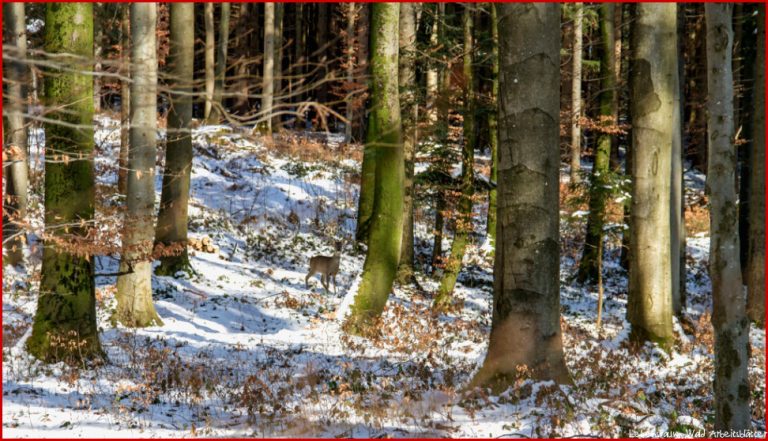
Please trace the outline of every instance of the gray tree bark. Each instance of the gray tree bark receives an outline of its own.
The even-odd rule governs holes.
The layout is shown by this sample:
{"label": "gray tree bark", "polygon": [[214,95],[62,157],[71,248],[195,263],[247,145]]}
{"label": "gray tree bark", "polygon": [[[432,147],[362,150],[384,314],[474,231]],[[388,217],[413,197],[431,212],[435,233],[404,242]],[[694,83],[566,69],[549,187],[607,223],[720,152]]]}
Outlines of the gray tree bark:
{"label": "gray tree bark", "polygon": [[230,9],[230,3],[224,1],[221,5],[221,11],[219,37],[218,44],[216,45],[215,68],[215,78],[210,113],[208,119],[208,124],[217,124],[221,121],[222,115],[223,94],[225,86],[227,62],[227,56],[229,37]]}
{"label": "gray tree bark", "polygon": [[123,233],[123,250],[117,282],[117,306],[114,319],[129,327],[144,327],[162,324],[152,301],[151,267],[154,233],[155,174],[157,117],[157,85],[158,73],[156,27],[157,17],[157,3],[131,3],[132,58],[131,71],[132,83],[131,97],[129,170],[127,182],[126,211],[126,224]]}
{"label": "gray tree bark", "polygon": [[709,154],[707,180],[707,188],[710,199],[710,242],[709,273],[712,284],[713,304],[712,322],[715,333],[715,376],[714,380],[715,430],[742,430],[751,428],[751,414],[749,405],[748,360],[748,339],[749,329],[746,314],[746,300],[742,286],[739,252],[738,215],[736,184],[736,172],[737,168],[734,141],[734,114],[732,57],[733,39],[732,16],[733,4],[709,4],[705,5],[708,84],[708,136]]}
{"label": "gray tree bark", "polygon": [[25,221],[27,210],[27,195],[28,183],[27,132],[24,119],[26,108],[26,83],[29,76],[25,63],[27,45],[26,34],[25,7],[24,3],[4,3],[4,40],[8,45],[5,49],[5,55],[16,59],[12,61],[3,60],[6,80],[4,84],[6,88],[4,108],[4,154],[6,158],[3,162],[6,185],[6,192],[3,201],[3,235],[4,249],[3,264],[18,265],[23,263],[23,247],[26,242],[24,230],[18,223]]}
{"label": "gray tree bark", "polygon": [[168,65],[170,72],[171,104],[168,116],[168,120],[166,157],[158,219],[155,235],[155,242],[167,246],[178,245],[182,247],[178,254],[162,256],[160,266],[156,269],[157,274],[174,276],[178,271],[190,271],[187,247],[188,205],[193,154],[191,132],[194,59],[194,27],[189,25],[194,19],[194,3],[170,3],[170,51]]}
{"label": "gray tree bark", "polygon": [[483,365],[471,385],[490,385],[496,390],[504,390],[513,384],[519,368],[525,366],[535,378],[571,382],[564,360],[560,322],[559,278],[559,162],[560,8],[558,4],[530,3],[503,3],[498,5],[500,41],[500,77],[498,197],[498,233],[495,253],[493,317],[489,348]]}
{"label": "gray tree bark", "polygon": [[417,142],[418,104],[416,100],[416,76],[415,72],[416,58],[416,38],[417,24],[415,3],[404,3],[400,6],[399,25],[399,82],[401,98],[403,134],[404,168],[403,229],[400,262],[398,277],[401,282],[409,281],[413,276],[414,243],[413,216],[414,160]]}
{"label": "gray tree bark", "polygon": [[121,139],[118,164],[118,193],[125,196],[127,189],[127,173],[130,136],[130,52],[131,41],[130,36],[131,31],[130,26],[130,5],[126,3],[121,5],[122,12],[120,33],[121,37],[120,81],[121,93]]}
{"label": "gray tree bark", "polygon": [[651,340],[668,349],[674,341],[672,326],[672,281],[670,255],[670,200],[671,168],[674,110],[674,90],[677,76],[676,19],[676,4],[638,4],[632,30],[632,55],[630,71],[630,97],[632,120],[632,190],[629,285],[627,317],[632,326],[632,337],[640,341]]}
{"label": "gray tree bark", "polygon": [[260,114],[263,121],[260,125],[262,133],[272,136],[272,111],[274,95],[274,71],[275,23],[275,3],[264,3],[264,48],[263,79],[261,109]]}
{"label": "gray tree bark", "polygon": [[750,225],[750,248],[747,273],[748,297],[748,312],[750,319],[763,328],[765,324],[765,190],[765,38],[765,5],[760,4],[758,17],[757,54],[755,70],[754,97],[752,157],[751,162],[751,198],[749,207]]}
{"label": "gray tree bark", "polygon": [[579,119],[581,115],[582,62],[583,28],[583,3],[575,3],[574,31],[572,71],[572,108],[571,131],[571,166],[570,175],[572,184],[580,182],[581,132]]}
{"label": "gray tree bark", "polygon": [[208,121],[211,114],[215,84],[215,38],[214,15],[214,4],[207,1],[204,5],[204,18],[205,32],[204,55],[205,64],[204,65],[205,82],[204,89],[205,96],[204,113],[204,119]]}

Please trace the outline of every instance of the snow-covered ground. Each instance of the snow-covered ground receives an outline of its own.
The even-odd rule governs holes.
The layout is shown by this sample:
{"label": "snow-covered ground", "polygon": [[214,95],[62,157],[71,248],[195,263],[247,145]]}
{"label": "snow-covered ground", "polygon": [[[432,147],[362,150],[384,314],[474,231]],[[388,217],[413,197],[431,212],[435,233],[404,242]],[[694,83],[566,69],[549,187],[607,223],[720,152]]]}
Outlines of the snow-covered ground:
{"label": "snow-covered ground", "polygon": [[[340,313],[355,293],[365,254],[352,248],[359,164],[337,136],[315,137],[332,162],[303,161],[244,133],[220,126],[196,128],[190,221],[190,236],[211,238],[217,250],[213,253],[194,251],[191,258],[195,274],[178,278],[154,277],[155,305],[165,325],[137,330],[111,326],[108,319],[115,305],[115,277],[97,277],[100,338],[108,359],[102,366],[85,368],[41,364],[28,356],[24,347],[36,305],[41,248],[32,238],[27,270],[5,269],[3,280],[3,436],[8,437],[170,437],[203,436],[444,437],[649,436],[713,427],[712,386],[713,364],[709,285],[706,269],[708,239],[704,234],[688,240],[688,304],[685,323],[676,323],[679,342],[670,354],[648,345],[634,348],[629,343],[626,310],[626,275],[619,266],[620,238],[614,238],[606,249],[603,328],[595,328],[597,291],[572,283],[586,220],[578,207],[563,203],[561,289],[565,353],[574,385],[565,386],[523,379],[499,397],[462,389],[483,360],[490,327],[493,264],[483,237],[486,207],[479,206],[477,233],[455,293],[464,305],[446,314],[432,315],[429,304],[437,282],[419,272],[421,288],[396,286],[381,322],[381,335],[368,340],[343,334]],[[336,293],[325,293],[316,277],[306,289],[304,283],[309,256],[330,253],[335,239],[347,239]],[[765,430],[765,331],[751,328],[751,370],[754,429]],[[99,119],[97,167],[100,184],[107,190],[114,185],[119,129],[115,121]],[[432,212],[421,206],[416,212],[417,260],[428,261]],[[98,215],[105,234],[115,234],[116,216],[104,208]],[[97,259],[97,275],[116,272],[117,259],[103,255]],[[40,168],[40,144],[32,147],[33,165]],[[33,199],[33,214],[41,215],[38,196]],[[161,176],[155,177],[159,201]]]}

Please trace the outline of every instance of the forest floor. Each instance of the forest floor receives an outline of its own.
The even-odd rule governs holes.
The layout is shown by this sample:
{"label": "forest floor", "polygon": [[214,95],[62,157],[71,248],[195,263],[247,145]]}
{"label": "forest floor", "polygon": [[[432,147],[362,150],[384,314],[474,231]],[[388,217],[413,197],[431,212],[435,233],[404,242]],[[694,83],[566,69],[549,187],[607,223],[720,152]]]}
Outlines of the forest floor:
{"label": "forest floor", "polygon": [[[602,330],[596,327],[597,288],[577,286],[573,279],[583,240],[586,219],[583,205],[569,191],[563,169],[561,293],[565,356],[574,384],[569,387],[522,378],[500,397],[463,389],[484,358],[491,322],[492,260],[485,238],[485,205],[477,204],[477,227],[456,289],[457,305],[451,312],[434,316],[429,308],[438,282],[421,271],[417,275],[420,286],[395,286],[381,322],[381,335],[370,339],[346,336],[341,330],[342,316],[356,290],[365,256],[347,240],[336,292],[325,293],[316,275],[308,290],[303,283],[311,255],[331,254],[334,238],[351,238],[354,233],[360,149],[344,145],[338,136],[304,135],[280,137],[271,145],[223,126],[196,128],[189,235],[197,239],[209,238],[214,248],[191,253],[193,272],[177,278],[154,277],[155,304],[164,325],[137,330],[111,326],[109,316],[115,305],[115,277],[97,277],[97,306],[102,345],[107,357],[103,365],[87,367],[43,364],[31,358],[24,348],[36,306],[41,254],[40,244],[31,238],[26,269],[5,269],[3,280],[3,437],[183,437],[188,436],[319,437],[447,437],[650,436],[712,428],[713,333],[710,321],[711,297],[706,267],[709,243],[704,209],[695,207],[703,192],[703,177],[690,171],[686,177],[690,201],[685,320],[674,322],[678,342],[669,354],[649,344],[637,348],[628,342],[626,272],[619,266],[620,236],[611,234],[605,253],[605,305]],[[104,234],[119,232],[114,191],[120,124],[103,117],[99,119],[97,169],[101,207],[98,214]],[[765,332],[752,326],[750,374],[754,429],[765,431]],[[433,212],[420,197],[416,214],[417,261],[428,270]],[[41,187],[41,131],[32,147],[34,176]],[[96,274],[115,273],[118,262],[113,256],[98,257]],[[42,227],[40,191],[32,196],[33,225]],[[161,176],[155,177],[159,201]]]}

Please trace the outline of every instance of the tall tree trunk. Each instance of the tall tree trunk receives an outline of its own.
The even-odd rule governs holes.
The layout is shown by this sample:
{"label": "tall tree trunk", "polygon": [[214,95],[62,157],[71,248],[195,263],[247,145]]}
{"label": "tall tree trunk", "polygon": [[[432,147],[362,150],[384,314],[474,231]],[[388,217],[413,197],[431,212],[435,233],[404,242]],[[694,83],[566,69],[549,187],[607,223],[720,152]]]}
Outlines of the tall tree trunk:
{"label": "tall tree trunk", "polygon": [[91,3],[48,3],[46,7],[44,49],[49,54],[71,54],[76,57],[62,55],[58,60],[62,67],[45,76],[45,90],[44,105],[49,109],[56,109],[47,115],[52,120],[44,125],[47,143],[45,169],[45,220],[46,232],[50,238],[45,241],[38,302],[31,335],[25,344],[32,355],[47,362],[64,362],[75,364],[102,356],[96,324],[94,269],[92,255],[72,254],[58,242],[76,242],[85,238],[92,226],[94,213],[95,185],[92,157],[93,147],[93,77],[85,73],[93,70],[93,11]]}
{"label": "tall tree trunk", "polygon": [[600,105],[600,124],[605,128],[599,133],[595,154],[589,193],[589,212],[586,233],[586,238],[577,276],[578,282],[596,282],[600,269],[598,264],[601,245],[604,238],[603,229],[605,221],[606,202],[610,194],[610,154],[612,142],[611,127],[617,123],[613,118],[614,97],[616,93],[614,49],[614,31],[613,22],[615,5],[611,3],[601,3],[599,11],[599,19],[602,43],[600,69],[601,80]]}
{"label": "tall tree trunk", "polygon": [[403,192],[404,166],[398,83],[398,36],[400,3],[376,3],[371,6],[371,62],[372,105],[366,142],[374,146],[376,158],[373,207],[369,235],[369,244],[359,289],[351,309],[351,315],[347,322],[348,330],[353,333],[361,333],[380,316],[392,287],[400,256],[403,222]]}
{"label": "tall tree trunk", "polygon": [[399,42],[399,81],[401,97],[403,134],[404,173],[403,230],[398,278],[401,282],[405,282],[413,278],[414,240],[413,198],[414,182],[414,168],[415,152],[417,144],[418,104],[416,100],[416,75],[415,71],[416,57],[416,34],[417,28],[415,3],[404,3],[400,5]]}
{"label": "tall tree trunk", "polygon": [[676,4],[638,4],[632,30],[632,55],[630,76],[632,127],[632,190],[629,286],[627,317],[632,326],[632,337],[638,341],[651,340],[666,348],[672,345],[674,338],[672,327],[672,293],[670,251],[670,198],[674,88],[677,75],[676,22]]}
{"label": "tall tree trunk", "polygon": [[[449,119],[450,93],[450,74],[451,70],[449,62],[443,54],[438,69],[438,93],[435,98],[435,103],[437,118],[435,132],[436,141],[444,149],[448,148],[450,123]],[[444,213],[447,207],[444,185],[440,183],[435,188],[435,219],[434,236],[431,262],[434,269],[442,263],[442,246],[445,218]],[[437,36],[437,44],[443,44],[446,40],[446,24],[445,3],[437,3],[437,19],[438,25]],[[435,163],[438,173],[447,174],[448,165],[445,157],[438,157]]]}
{"label": "tall tree trunk", "polygon": [[[283,50],[283,22],[285,3],[275,3],[275,24],[274,51],[275,55],[274,68],[274,92],[273,90],[274,101],[278,103],[279,108],[280,97],[282,93],[282,72]],[[279,130],[281,126],[281,121],[282,117],[279,115],[274,115],[272,122],[272,130]],[[276,105],[273,102],[273,107]]]}
{"label": "tall tree trunk", "polygon": [[672,289],[672,301],[673,313],[680,318],[685,307],[684,287],[685,283],[685,259],[684,255],[685,245],[684,202],[684,179],[682,134],[682,111],[681,78],[683,74],[683,62],[679,32],[682,30],[679,10],[676,14],[676,27],[678,34],[675,40],[676,62],[673,89],[672,141],[670,211],[670,249]]}
{"label": "tall tree trunk", "polygon": [[218,44],[216,45],[215,68],[215,78],[211,108],[207,121],[210,124],[217,124],[221,121],[222,115],[222,107],[223,101],[222,97],[224,92],[226,80],[227,60],[227,56],[229,37],[230,7],[230,3],[224,1],[221,5],[221,11],[219,37]]}
{"label": "tall tree trunk", "polygon": [[583,24],[583,3],[575,3],[574,32],[572,71],[572,104],[571,127],[571,166],[570,175],[572,184],[580,182],[581,132],[579,119],[581,115],[582,64]]}
{"label": "tall tree trunk", "polygon": [[215,49],[214,4],[210,2],[205,2],[204,7],[205,41],[204,50],[205,68],[205,93],[204,118],[207,122],[210,118],[213,102],[213,95],[215,87]]}
{"label": "tall tree trunk", "polygon": [[123,233],[123,249],[117,285],[117,306],[114,319],[129,327],[143,327],[163,324],[153,305],[151,279],[154,230],[155,173],[157,116],[157,86],[158,72],[156,35],[157,3],[131,3],[132,58],[131,71],[132,76],[129,169],[127,184],[126,223]]}
{"label": "tall tree trunk", "polygon": [[23,263],[23,247],[26,242],[24,230],[19,224],[25,221],[27,214],[27,197],[28,183],[27,132],[24,119],[26,104],[25,86],[29,75],[25,64],[27,45],[26,34],[25,7],[24,3],[4,3],[4,23],[3,28],[5,35],[3,41],[7,43],[5,55],[16,59],[12,61],[4,61],[5,82],[6,92],[5,96],[4,157],[3,165],[6,182],[6,193],[3,199],[3,233],[4,249],[3,264],[18,265]]}
{"label": "tall tree trunk", "polygon": [[499,210],[497,246],[495,254],[493,315],[489,347],[483,365],[473,380],[472,385],[489,385],[498,391],[505,390],[514,383],[520,368],[526,368],[536,378],[566,383],[570,381],[563,354],[560,320],[559,279],[559,158],[560,5],[537,3],[505,3],[498,6],[500,19],[500,70],[506,74],[500,76]]}
{"label": "tall tree trunk", "polygon": [[754,105],[752,131],[752,138],[751,197],[749,209],[750,213],[750,248],[747,273],[748,299],[748,317],[762,327],[765,326],[765,194],[765,47],[765,5],[759,5],[759,12],[757,18],[758,27],[754,90]]}
{"label": "tall tree trunk", "polygon": [[351,93],[351,87],[354,82],[355,64],[355,28],[357,21],[357,5],[351,2],[347,4],[346,16],[345,43],[346,58],[345,63],[347,89],[345,91],[345,117],[347,121],[345,125],[345,141],[348,143],[352,142],[352,136],[353,134],[352,125],[354,117],[354,98]]}
{"label": "tall tree trunk", "polygon": [[451,302],[454,287],[462,266],[462,262],[472,229],[472,201],[474,186],[474,152],[476,141],[475,112],[475,81],[473,71],[473,54],[475,50],[473,40],[473,6],[465,3],[463,15],[464,53],[463,58],[464,98],[462,166],[462,172],[460,186],[461,193],[458,204],[458,212],[455,219],[454,238],[452,243],[450,255],[446,263],[438,292],[434,303],[436,308],[443,308]]}
{"label": "tall tree trunk", "polygon": [[194,60],[194,27],[188,25],[194,20],[194,3],[170,3],[170,50],[168,67],[170,71],[171,104],[168,116],[168,129],[165,168],[163,178],[161,200],[154,242],[167,246],[177,245],[182,247],[177,254],[161,256],[161,264],[156,271],[160,275],[174,275],[179,271],[187,271],[191,269],[188,257],[187,246],[188,204],[193,153],[190,124],[192,117],[192,103]]}
{"label": "tall tree trunk", "polygon": [[746,318],[746,300],[742,286],[739,256],[738,219],[736,185],[736,158],[734,152],[734,126],[732,48],[733,41],[732,14],[733,4],[705,4],[707,37],[708,109],[709,119],[707,124],[709,145],[707,184],[710,200],[710,249],[709,272],[712,283],[713,307],[712,322],[715,334],[715,376],[714,380],[715,430],[746,430],[752,427],[749,403],[748,364],[748,322]]}
{"label": "tall tree trunk", "polygon": [[121,35],[120,83],[121,97],[120,101],[121,105],[121,138],[118,163],[119,167],[118,172],[118,193],[125,196],[127,189],[127,179],[129,146],[130,138],[129,134],[130,124],[130,50],[131,43],[130,14],[130,6],[127,2],[121,5],[122,12],[120,33]]}
{"label": "tall tree trunk", "polygon": [[268,136],[272,135],[272,110],[274,95],[274,80],[275,14],[275,3],[264,3],[264,52],[262,96],[260,116],[260,125],[262,133]]}
{"label": "tall tree trunk", "polygon": [[[429,120],[434,121],[436,117],[436,102],[438,90],[438,67],[436,62],[429,60],[426,75],[426,109]],[[439,20],[442,18],[439,15],[439,5],[435,3],[432,18],[432,22],[430,26],[429,43],[430,50],[435,50],[438,45]]]}
{"label": "tall tree trunk", "polygon": [[497,182],[498,158],[498,107],[499,85],[499,40],[497,7],[496,3],[489,3],[490,10],[491,30],[491,80],[492,84],[491,89],[491,104],[492,108],[488,114],[489,142],[491,153],[491,166],[489,179],[491,183],[491,187],[489,191],[489,199],[487,221],[487,235],[492,246],[495,246],[497,219],[497,189],[495,186]]}
{"label": "tall tree trunk", "polygon": [[99,16],[104,6],[104,3],[95,3],[93,14],[97,17],[94,23],[94,51],[93,55],[94,59],[93,79],[94,83],[94,94],[93,98],[94,102],[94,113],[97,114],[101,112],[102,66],[103,43],[104,37],[104,26]]}

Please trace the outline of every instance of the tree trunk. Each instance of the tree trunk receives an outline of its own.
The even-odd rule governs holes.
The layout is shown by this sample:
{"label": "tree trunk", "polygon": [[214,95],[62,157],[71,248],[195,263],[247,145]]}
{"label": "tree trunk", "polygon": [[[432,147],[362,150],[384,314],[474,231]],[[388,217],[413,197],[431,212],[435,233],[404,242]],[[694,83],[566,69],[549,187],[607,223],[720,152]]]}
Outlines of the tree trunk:
{"label": "tree trunk", "polygon": [[445,308],[451,301],[454,287],[461,269],[466,247],[469,241],[472,230],[472,201],[474,186],[474,152],[476,141],[475,116],[475,81],[473,71],[473,55],[474,51],[473,36],[473,10],[471,5],[465,4],[463,15],[464,52],[463,59],[464,95],[463,135],[464,141],[462,151],[462,172],[460,186],[461,193],[455,220],[454,238],[452,243],[450,255],[446,263],[438,292],[434,302],[435,308]]}
{"label": "tree trunk", "polygon": [[670,251],[670,199],[672,140],[674,113],[674,88],[677,77],[676,22],[676,4],[638,4],[632,30],[632,55],[630,76],[632,125],[632,190],[629,286],[627,317],[632,326],[632,338],[639,341],[651,340],[668,349],[674,341],[672,326],[672,293]]}
{"label": "tree trunk", "polygon": [[355,80],[354,76],[355,70],[355,28],[357,21],[357,5],[351,2],[347,4],[346,16],[345,43],[346,58],[345,63],[347,89],[344,91],[345,109],[345,117],[347,121],[345,125],[345,140],[348,144],[352,142],[352,124],[354,117],[353,104],[354,106],[354,98],[351,93],[351,88]]}
{"label": "tree trunk", "polygon": [[399,80],[403,121],[404,184],[403,215],[403,230],[398,278],[402,283],[413,279],[414,241],[413,197],[414,183],[414,160],[417,142],[418,104],[416,100],[416,75],[415,71],[416,57],[416,36],[417,28],[415,3],[404,3],[400,5],[399,42]]}
{"label": "tree trunk", "polygon": [[151,267],[154,233],[154,218],[157,112],[157,52],[156,37],[157,3],[131,3],[132,56],[131,73],[132,80],[129,167],[126,203],[126,223],[123,233],[123,250],[117,282],[117,306],[114,319],[129,327],[144,327],[162,324],[152,301]]}
{"label": "tree trunk", "polygon": [[92,226],[94,213],[95,185],[92,157],[93,147],[93,77],[85,73],[92,71],[93,43],[93,11],[91,3],[48,3],[46,7],[44,49],[49,54],[71,54],[76,57],[66,56],[57,60],[63,67],[46,75],[44,105],[53,111],[46,116],[53,121],[45,123],[46,145],[45,180],[45,219],[46,233],[54,240],[46,240],[43,250],[42,273],[38,302],[31,335],[25,344],[31,355],[47,362],[64,362],[75,364],[102,356],[96,322],[94,270],[92,255],[72,254],[59,245],[59,241],[71,243],[85,238]]}
{"label": "tree trunk", "polygon": [[366,142],[375,148],[376,161],[373,206],[369,236],[369,245],[358,293],[355,298],[347,324],[349,332],[361,334],[380,316],[392,287],[400,256],[403,222],[403,192],[404,166],[398,83],[398,36],[400,3],[376,3],[371,6],[371,63],[372,105]]}
{"label": "tree trunk", "polygon": [[759,12],[757,18],[758,27],[754,90],[754,105],[752,131],[753,135],[752,146],[751,189],[750,214],[750,248],[747,273],[748,299],[748,317],[762,327],[765,326],[765,194],[765,45],[765,5],[759,5]]}
{"label": "tree trunk", "polygon": [[[685,248],[684,199],[684,178],[682,136],[682,99],[681,92],[682,58],[679,33],[675,40],[676,62],[673,89],[672,141],[670,211],[670,251],[672,288],[672,301],[673,313],[680,318],[685,307],[684,289],[685,281],[685,261],[684,252]],[[676,28],[678,32],[682,30],[680,26],[680,14],[676,12]]]}
{"label": "tree trunk", "polygon": [[488,114],[489,142],[491,153],[491,166],[489,179],[492,185],[489,191],[489,199],[487,221],[487,235],[492,246],[495,246],[497,219],[497,188],[493,185],[497,185],[498,153],[498,107],[499,85],[499,40],[497,6],[495,3],[489,3],[491,18],[491,43],[492,47],[491,54],[491,104],[492,108]]}
{"label": "tree trunk", "polygon": [[102,66],[102,60],[104,33],[104,25],[98,17],[104,5],[103,3],[95,3],[93,13],[97,18],[94,22],[94,51],[93,55],[94,59],[93,79],[94,83],[94,94],[93,98],[94,102],[94,113],[97,114],[101,112]]}
{"label": "tree trunk", "polygon": [[155,242],[167,246],[182,246],[177,254],[161,256],[161,265],[156,269],[156,274],[173,276],[179,271],[191,271],[188,257],[187,246],[188,204],[193,153],[190,124],[192,117],[192,103],[194,60],[194,28],[188,24],[194,20],[194,3],[170,3],[170,50],[168,67],[170,71],[171,104],[168,116],[168,129],[165,168],[163,178],[161,200],[156,231]]}
{"label": "tree trunk", "polygon": [[205,69],[205,95],[204,118],[207,122],[210,118],[213,102],[213,96],[215,85],[215,57],[214,12],[214,4],[210,2],[205,2],[204,7],[205,41],[204,49]]}
{"label": "tree trunk", "polygon": [[212,102],[210,112],[207,121],[210,124],[219,124],[223,115],[222,108],[223,101],[222,97],[224,92],[226,81],[227,56],[229,37],[230,7],[230,3],[224,1],[221,5],[221,12],[219,38],[216,48],[215,65],[215,77]]}
{"label": "tree trunk", "polygon": [[268,136],[272,135],[272,110],[274,95],[274,54],[275,40],[275,3],[264,3],[264,52],[262,96],[259,127],[262,133]]}
{"label": "tree trunk", "polygon": [[121,91],[121,139],[118,163],[119,167],[118,172],[118,193],[125,196],[127,189],[127,173],[130,135],[129,137],[130,121],[130,48],[131,44],[130,13],[130,5],[126,3],[121,5],[122,12],[120,33],[121,33],[120,85]]}
{"label": "tree trunk", "polygon": [[[278,103],[278,110],[279,108],[280,97],[282,93],[282,71],[283,49],[283,20],[285,5],[284,3],[275,3],[275,24],[274,51],[275,55],[274,68],[274,83],[273,100]],[[281,123],[281,115],[275,115],[272,120],[272,129],[280,131]]]}
{"label": "tree trunk", "polygon": [[498,5],[500,20],[500,77],[499,136],[499,210],[497,248],[495,254],[493,316],[489,347],[483,366],[470,384],[474,386],[491,385],[495,391],[502,391],[513,385],[517,374],[524,368],[537,379],[549,379],[562,383],[570,382],[564,359],[560,324],[559,275],[559,162],[560,8],[558,4],[530,3],[504,3]]}
{"label": "tree trunk", "polygon": [[580,182],[581,133],[579,120],[581,115],[582,64],[583,18],[583,3],[575,3],[574,32],[572,71],[572,99],[571,132],[571,166],[570,175],[572,184]]}
{"label": "tree trunk", "polygon": [[23,248],[26,242],[24,228],[18,224],[25,222],[27,214],[28,166],[27,132],[24,119],[26,108],[26,85],[29,75],[25,64],[27,45],[26,34],[25,7],[24,3],[4,3],[4,40],[7,44],[5,53],[17,60],[3,63],[6,75],[4,142],[4,173],[6,180],[6,193],[3,202],[3,229],[4,249],[3,264],[15,266],[23,263]]}
{"label": "tree trunk", "polygon": [[[436,117],[436,110],[435,106],[438,92],[438,67],[436,63],[430,59],[426,73],[426,103],[427,115],[430,121],[434,121]],[[432,17],[432,22],[430,27],[429,42],[429,49],[434,50],[438,47],[439,23],[441,18],[439,15],[439,6],[435,4]]]}
{"label": "tree trunk", "polygon": [[600,104],[600,124],[605,128],[598,136],[589,193],[589,211],[584,248],[577,275],[577,280],[582,283],[587,282],[593,283],[597,281],[600,268],[598,264],[601,245],[604,238],[603,229],[605,221],[606,202],[610,194],[610,162],[612,139],[610,128],[617,123],[613,118],[614,96],[616,94],[614,48],[614,31],[613,22],[615,5],[611,3],[601,3],[599,11],[599,19],[602,42],[600,72],[601,83]]}
{"label": "tree trunk", "polygon": [[712,322],[715,334],[715,377],[714,382],[715,430],[746,430],[752,427],[749,403],[748,364],[748,338],[749,328],[746,316],[746,300],[742,286],[739,255],[738,218],[736,184],[736,162],[734,140],[734,120],[732,54],[733,37],[731,4],[705,4],[707,39],[708,103],[708,125],[709,155],[707,179],[707,187],[710,198],[710,239],[709,272],[712,283],[713,307]]}

